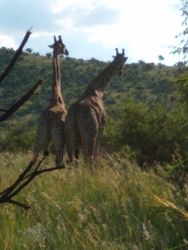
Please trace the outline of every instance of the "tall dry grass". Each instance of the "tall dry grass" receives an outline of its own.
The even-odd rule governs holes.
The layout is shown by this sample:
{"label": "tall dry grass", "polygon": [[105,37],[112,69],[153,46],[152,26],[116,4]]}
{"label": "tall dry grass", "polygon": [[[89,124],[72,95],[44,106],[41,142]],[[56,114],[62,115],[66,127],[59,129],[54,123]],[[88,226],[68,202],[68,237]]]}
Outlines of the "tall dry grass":
{"label": "tall dry grass", "polygon": [[[41,176],[37,178],[21,193],[16,198],[31,204],[32,208],[28,213],[19,208],[11,205],[2,204],[0,207],[0,249],[5,250],[39,249],[74,250],[84,249],[88,250],[93,249],[101,249],[116,250],[120,249],[133,250],[146,250],[157,249],[161,250],[174,249],[188,249],[188,214],[186,211],[186,205],[188,196],[183,196],[176,187],[157,175],[151,170],[146,172],[138,168],[135,163],[129,161],[125,155],[116,154],[103,158],[94,176],[82,162],[79,168],[62,170]],[[16,154],[5,153],[0,155],[0,169],[1,173],[0,182],[0,188],[2,189],[12,182],[24,166],[28,160],[28,156],[22,153]],[[50,160],[47,165],[53,164]]]}

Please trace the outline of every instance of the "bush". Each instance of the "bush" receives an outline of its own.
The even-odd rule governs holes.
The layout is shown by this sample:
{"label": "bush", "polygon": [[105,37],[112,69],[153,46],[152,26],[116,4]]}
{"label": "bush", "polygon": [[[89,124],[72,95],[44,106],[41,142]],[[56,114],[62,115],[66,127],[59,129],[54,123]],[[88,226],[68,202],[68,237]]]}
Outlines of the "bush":
{"label": "bush", "polygon": [[107,145],[111,145],[113,149],[118,150],[127,145],[136,153],[136,158],[139,164],[152,164],[156,162],[164,163],[165,162],[172,162],[177,151],[184,157],[187,155],[188,135],[188,131],[185,124],[188,124],[188,119],[183,108],[179,107],[170,109],[170,108],[154,103],[150,104],[130,100],[125,103],[121,103],[115,107],[110,112],[114,119],[108,118],[106,132],[107,130],[106,141]]}

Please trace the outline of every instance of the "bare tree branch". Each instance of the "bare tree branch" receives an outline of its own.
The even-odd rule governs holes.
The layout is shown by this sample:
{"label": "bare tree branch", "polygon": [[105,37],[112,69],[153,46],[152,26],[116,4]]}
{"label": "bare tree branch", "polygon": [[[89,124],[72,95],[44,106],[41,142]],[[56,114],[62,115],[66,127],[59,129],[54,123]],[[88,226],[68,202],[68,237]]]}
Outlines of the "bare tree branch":
{"label": "bare tree branch", "polygon": [[0,194],[0,204],[3,203],[10,203],[21,207],[27,210],[31,207],[18,201],[13,200],[12,198],[15,196],[22,190],[36,177],[44,173],[62,169],[64,167],[54,167],[43,169],[39,169],[41,165],[46,158],[47,157],[43,157],[37,164],[37,159],[30,161],[28,165],[18,177],[15,182],[3,191]]}
{"label": "bare tree branch", "polygon": [[0,112],[7,112],[7,109],[0,109]]}
{"label": "bare tree branch", "polygon": [[11,199],[7,199],[9,200],[5,201],[5,203],[9,203],[22,207],[20,208],[24,208],[26,210],[30,209],[31,207],[27,205],[17,201]]}
{"label": "bare tree branch", "polygon": [[5,110],[1,109],[0,111],[2,112],[4,111],[5,113],[4,114],[0,116],[0,122],[5,120],[9,117],[23,105],[35,92],[43,83],[42,79],[41,81],[40,79],[31,89],[14,104],[7,110]]}
{"label": "bare tree branch", "polygon": [[9,187],[5,189],[5,190],[0,193],[0,197],[6,193],[6,195],[9,195],[18,185],[25,176],[31,169],[32,167],[35,163],[35,161],[30,161],[30,162],[26,168],[24,170],[18,177],[16,181]]}
{"label": "bare tree branch", "polygon": [[0,84],[9,73],[15,64],[17,60],[21,54],[24,46],[28,40],[30,35],[31,35],[31,29],[27,31],[22,42],[21,43],[19,47],[15,53],[9,64],[2,74],[0,76]]}
{"label": "bare tree branch", "polygon": [[[6,188],[1,192],[0,193],[0,204],[5,203],[9,203],[18,206],[27,210],[31,207],[30,206],[21,202],[14,200],[13,197],[15,196],[22,190],[36,177],[44,173],[56,170],[58,170],[61,168],[53,167],[44,169],[40,169],[40,167],[42,163],[46,158],[47,157],[43,157],[37,164],[37,159],[35,158],[29,162],[27,166],[17,178],[13,184]],[[43,81],[39,80],[33,87],[14,104],[8,109],[0,109],[0,112],[4,112],[4,114],[0,116],[0,121],[4,121],[5,120],[9,117],[23,105],[35,92],[43,83]],[[1,73],[0,80],[0,84],[3,80],[9,73],[15,64],[18,58],[21,54],[24,46],[29,38],[30,34],[31,34],[31,30],[30,30],[28,31],[27,31],[23,40],[18,49],[14,55],[8,66],[2,74]]]}
{"label": "bare tree branch", "polygon": [[33,172],[34,176],[37,176],[44,173],[50,172],[55,170],[59,170],[65,168],[62,166],[60,167],[53,167],[39,170],[34,173]]}

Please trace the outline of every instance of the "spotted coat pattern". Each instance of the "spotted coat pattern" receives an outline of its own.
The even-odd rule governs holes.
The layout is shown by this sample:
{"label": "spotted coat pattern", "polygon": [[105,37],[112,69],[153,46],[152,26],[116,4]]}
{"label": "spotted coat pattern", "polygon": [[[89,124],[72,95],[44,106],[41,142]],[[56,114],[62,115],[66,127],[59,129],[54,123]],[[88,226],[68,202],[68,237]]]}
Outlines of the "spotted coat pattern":
{"label": "spotted coat pattern", "polygon": [[62,41],[60,35],[58,42],[55,36],[54,39],[54,44],[50,46],[53,50],[53,71],[54,81],[52,87],[52,98],[49,105],[43,112],[40,119],[39,129],[38,127],[36,142],[34,150],[34,157],[37,158],[39,153],[43,151],[44,156],[48,156],[49,152],[49,146],[53,143],[55,147],[56,157],[56,167],[63,167],[64,139],[64,124],[67,112],[66,111],[64,101],[61,92],[61,80],[60,67],[59,56],[63,54],[67,55],[68,53]]}
{"label": "spotted coat pattern", "polygon": [[65,125],[65,138],[67,151],[70,162],[73,162],[74,158],[78,156],[77,153],[79,148],[82,148],[83,154],[85,159],[90,165],[93,169],[93,162],[96,162],[103,133],[105,122],[105,112],[103,100],[104,90],[106,86],[113,76],[120,73],[127,59],[124,55],[124,50],[120,54],[116,48],[116,55],[112,63],[107,66],[94,80],[89,83],[86,89],[81,98],[72,105],[69,110],[66,118]]}

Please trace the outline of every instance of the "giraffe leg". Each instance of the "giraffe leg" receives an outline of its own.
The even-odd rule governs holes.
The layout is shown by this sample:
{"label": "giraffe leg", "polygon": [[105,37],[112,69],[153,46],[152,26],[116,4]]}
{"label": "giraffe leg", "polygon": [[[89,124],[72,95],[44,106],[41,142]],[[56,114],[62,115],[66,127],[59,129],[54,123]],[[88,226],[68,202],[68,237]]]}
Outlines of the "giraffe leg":
{"label": "giraffe leg", "polygon": [[85,136],[82,140],[82,146],[84,158],[85,162],[89,165],[92,170],[95,168],[94,153],[95,141],[95,137],[93,136],[87,137]]}
{"label": "giraffe leg", "polygon": [[96,138],[96,142],[94,152],[94,158],[96,162],[98,160],[99,150],[101,139],[101,138],[100,134],[97,134]]}
{"label": "giraffe leg", "polygon": [[103,136],[104,126],[104,122],[105,124],[104,120],[102,120],[99,126],[99,128],[97,134],[95,143],[94,156],[95,161],[99,160],[98,159],[99,154],[99,150],[101,142]]}
{"label": "giraffe leg", "polygon": [[75,118],[76,116],[74,108],[73,108],[71,109],[70,109],[69,113],[66,119],[65,126],[65,136],[66,150],[68,155],[68,159],[67,162],[73,164],[75,159],[78,159],[79,153],[79,135],[77,126]]}
{"label": "giraffe leg", "polygon": [[64,136],[63,127],[64,125],[62,121],[60,121],[52,127],[51,136],[52,136],[52,140],[55,146],[56,154],[56,167],[64,167],[63,159],[64,149]]}
{"label": "giraffe leg", "polygon": [[77,160],[79,159],[79,149],[78,146],[75,150],[75,154],[74,155]]}
{"label": "giraffe leg", "polygon": [[87,163],[89,163],[90,166],[93,170],[94,164],[94,152],[96,140],[96,137],[98,128],[98,124],[96,116],[94,110],[90,109],[89,107],[85,106],[86,107],[81,107],[78,118],[78,124],[81,141],[84,157]]}
{"label": "giraffe leg", "polygon": [[46,123],[42,123],[37,132],[36,145],[35,143],[34,152],[34,158],[37,159],[39,154],[42,149],[43,151],[44,158],[45,156],[46,158],[49,154],[49,146],[51,139],[50,133],[49,131],[48,124]]}
{"label": "giraffe leg", "polygon": [[67,135],[66,133],[66,148],[68,156],[68,163],[74,163],[75,158],[78,159],[79,152],[78,145],[76,138],[76,134],[73,129],[72,131],[69,131]]}

